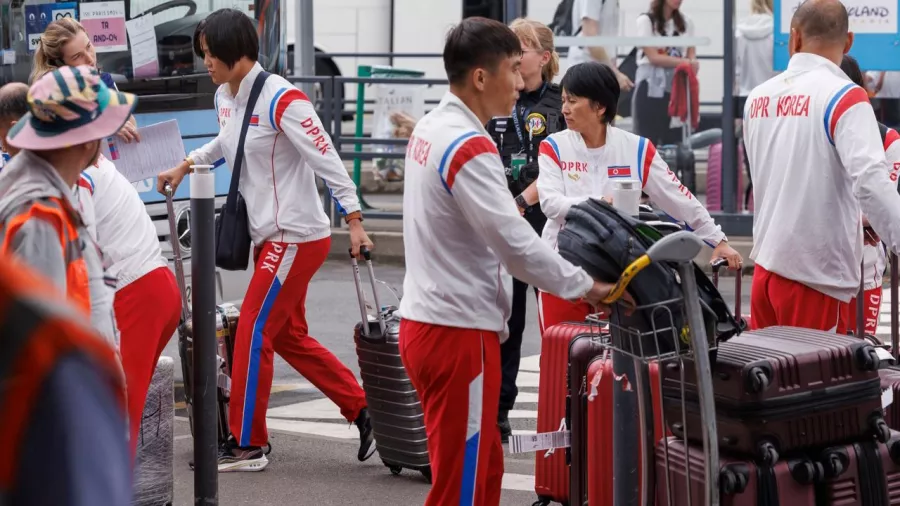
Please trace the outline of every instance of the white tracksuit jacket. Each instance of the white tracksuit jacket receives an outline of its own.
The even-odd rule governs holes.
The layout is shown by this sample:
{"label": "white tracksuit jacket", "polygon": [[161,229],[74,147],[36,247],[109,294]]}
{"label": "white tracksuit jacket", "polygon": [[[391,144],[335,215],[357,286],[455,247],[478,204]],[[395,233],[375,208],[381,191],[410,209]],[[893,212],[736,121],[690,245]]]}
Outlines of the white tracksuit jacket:
{"label": "white tracksuit jacket", "polygon": [[839,67],[827,59],[807,52],[793,55],[786,71],[754,89],[748,97],[744,112],[744,137],[752,174],[755,206],[753,259],[766,270],[800,283],[846,303],[858,292],[863,251],[861,211],[888,247],[895,251],[900,243],[900,198],[896,182],[892,182],[874,112],[863,89],[851,83]]}
{"label": "white tracksuit jacket", "polygon": [[147,212],[144,204],[133,185],[117,170],[113,162],[101,155],[97,163],[83,171],[76,187],[76,199],[81,209],[89,232],[100,246],[108,263],[107,275],[116,279],[116,290],[121,289],[157,268],[167,266],[167,262],[162,255],[156,228]]}
{"label": "white tracksuit jacket", "polygon": [[[864,252],[865,274],[864,281],[864,290],[870,290],[883,285],[883,275],[885,271],[886,261],[886,253],[882,244],[876,245],[864,245]],[[900,134],[896,131],[889,128],[885,139],[884,146],[887,161],[891,180],[895,185],[900,175]],[[855,311],[855,307],[850,309]]]}
{"label": "white tracksuit jacket", "polygon": [[[239,189],[247,205],[251,239],[256,246],[268,241],[295,243],[308,242],[330,237],[331,229],[316,187],[315,177],[319,176],[326,182],[342,214],[346,215],[360,210],[356,189],[308,97],[282,77],[273,74],[267,80],[255,106],[245,142],[245,157],[242,169]],[[242,124],[251,88],[262,67],[257,63],[240,84],[237,95],[233,97],[227,84],[219,87],[214,98],[221,132],[216,138],[188,155],[197,164],[219,164],[223,161],[233,168]]]}
{"label": "white tracksuit jacket", "polygon": [[580,133],[568,130],[553,134],[541,143],[539,161],[540,173],[537,183],[541,207],[548,219],[542,234],[543,240],[556,249],[558,234],[565,224],[565,217],[571,206],[590,198],[612,197],[613,181],[621,177],[641,181],[643,190],[660,209],[672,217],[683,222],[711,247],[717,246],[726,237],[702,205],[680,181],[658,154],[651,141],[609,125],[605,146],[588,150]]}
{"label": "white tracksuit jacket", "polygon": [[404,292],[399,311],[403,318],[423,323],[499,332],[505,341],[507,320],[511,311],[512,276],[566,299],[578,299],[592,287],[593,281],[586,272],[564,260],[537,237],[530,225],[519,213],[509,193],[502,163],[494,143],[475,114],[455,95],[447,93],[437,107],[418,122],[408,145],[406,159],[403,221],[406,267]]}

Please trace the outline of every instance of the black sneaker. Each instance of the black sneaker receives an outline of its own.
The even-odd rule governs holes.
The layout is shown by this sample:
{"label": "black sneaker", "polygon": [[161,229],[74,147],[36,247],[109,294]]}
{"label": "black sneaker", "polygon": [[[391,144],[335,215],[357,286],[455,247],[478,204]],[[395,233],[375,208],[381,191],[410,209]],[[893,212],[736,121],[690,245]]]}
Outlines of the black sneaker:
{"label": "black sneaker", "polygon": [[512,429],[508,417],[508,410],[500,410],[498,413],[498,421],[497,423],[501,438],[501,442],[505,444],[509,442],[509,439],[512,434]]}
{"label": "black sneaker", "polygon": [[358,461],[365,461],[372,456],[375,450],[373,430],[371,425],[371,421],[366,408],[363,408],[354,423],[357,427],[360,433],[360,445],[358,453]]}
{"label": "black sneaker", "polygon": [[235,439],[230,438],[219,448],[218,465],[218,472],[258,472],[264,470],[269,462],[262,447],[258,446],[252,446],[242,447],[238,446]]}

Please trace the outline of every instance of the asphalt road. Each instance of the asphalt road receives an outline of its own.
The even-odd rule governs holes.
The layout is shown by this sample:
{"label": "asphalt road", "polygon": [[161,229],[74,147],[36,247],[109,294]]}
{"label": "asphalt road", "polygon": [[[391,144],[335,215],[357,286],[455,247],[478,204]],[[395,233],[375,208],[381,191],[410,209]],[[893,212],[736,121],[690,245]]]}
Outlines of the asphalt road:
{"label": "asphalt road", "polygon": [[[273,449],[270,466],[262,473],[244,473],[224,474],[219,477],[220,505],[295,504],[336,505],[341,504],[421,504],[427,494],[428,484],[420,474],[405,470],[400,476],[392,476],[376,456],[363,464],[356,461],[357,431],[341,418],[336,407],[280,358],[276,356],[273,389],[268,416]],[[360,319],[351,270],[348,262],[328,261],[312,280],[307,301],[307,315],[311,335],[327,347],[358,376],[358,366],[352,336],[353,327]],[[515,434],[533,434],[536,428],[537,366],[540,350],[535,301],[530,291],[528,324],[522,349],[523,363],[519,379],[520,396],[511,418]],[[533,453],[506,456],[503,498],[503,505],[531,504],[535,499],[533,488],[534,461]],[[193,476],[187,465],[192,449],[185,409],[177,409],[177,436],[175,446],[176,505],[192,505]],[[251,277],[249,273],[222,272],[224,301],[241,299]],[[376,277],[398,289],[402,288],[404,269],[395,266],[375,265]],[[730,301],[733,296],[733,278],[724,277],[722,291]],[[379,295],[381,304],[393,303],[393,294],[381,285]],[[749,308],[749,277],[744,279],[743,308]],[[164,354],[178,359],[177,347],[173,338]],[[176,384],[181,382],[181,371],[176,367]],[[179,390],[176,386],[176,401],[180,400]]]}

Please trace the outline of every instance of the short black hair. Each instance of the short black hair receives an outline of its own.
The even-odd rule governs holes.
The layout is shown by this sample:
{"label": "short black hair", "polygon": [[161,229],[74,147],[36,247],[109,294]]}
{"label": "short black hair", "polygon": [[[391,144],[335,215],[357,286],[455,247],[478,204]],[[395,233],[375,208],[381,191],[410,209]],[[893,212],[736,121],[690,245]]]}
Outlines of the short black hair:
{"label": "short black hair", "polygon": [[0,119],[7,120],[18,120],[29,111],[29,107],[27,98],[29,90],[28,86],[23,83],[10,83],[0,88]]}
{"label": "short black hair", "polygon": [[204,58],[204,54],[201,44],[201,37],[205,38],[207,47],[211,56],[221,61],[231,69],[243,56],[254,62],[258,61],[259,52],[259,38],[252,19],[242,11],[228,8],[224,8],[213,12],[199,23],[194,31],[193,44],[194,53],[200,58]]}
{"label": "short black hair", "polygon": [[806,0],[798,7],[793,16],[791,26],[799,30],[803,36],[820,40],[825,42],[836,43],[845,40],[849,32],[849,22],[848,11],[840,0]]}
{"label": "short black hair", "polygon": [[569,68],[560,83],[561,87],[567,94],[590,100],[599,106],[605,107],[604,120],[607,124],[612,124],[617,114],[617,108],[621,91],[619,83],[614,72],[608,65],[592,61],[577,64]]}
{"label": "short black hair", "polygon": [[844,54],[840,67],[853,83],[863,88],[866,88],[865,83],[865,79],[857,61],[854,57]]}
{"label": "short black hair", "polygon": [[443,60],[448,79],[451,84],[461,84],[470,72],[478,68],[484,68],[491,72],[495,72],[503,59],[521,54],[521,41],[509,27],[497,21],[479,17],[470,17],[463,20],[448,33],[443,52]]}

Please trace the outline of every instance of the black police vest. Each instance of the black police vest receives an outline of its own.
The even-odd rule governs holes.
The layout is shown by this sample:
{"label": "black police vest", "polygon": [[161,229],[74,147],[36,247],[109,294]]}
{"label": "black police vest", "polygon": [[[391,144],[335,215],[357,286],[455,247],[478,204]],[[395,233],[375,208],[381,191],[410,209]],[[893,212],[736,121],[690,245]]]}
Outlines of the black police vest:
{"label": "black police vest", "polygon": [[[515,121],[510,117],[495,118],[489,126],[489,133],[496,143],[505,167],[510,167],[512,156],[521,153],[527,156],[527,163],[536,162],[540,143],[549,135],[566,129],[561,110],[562,102],[560,86],[551,83],[543,94],[539,102],[525,112],[524,117],[518,116],[521,136],[524,143],[520,140]],[[515,113],[518,114],[522,111],[517,103]]]}

